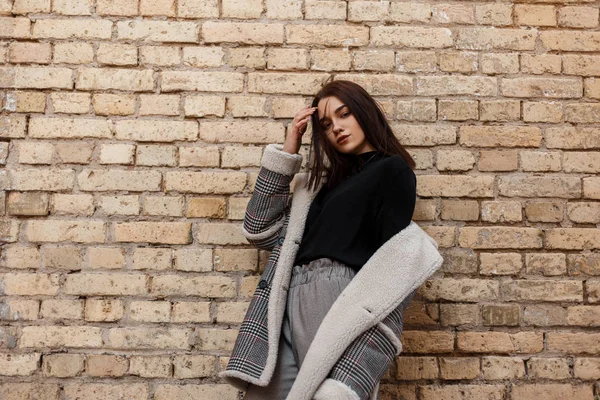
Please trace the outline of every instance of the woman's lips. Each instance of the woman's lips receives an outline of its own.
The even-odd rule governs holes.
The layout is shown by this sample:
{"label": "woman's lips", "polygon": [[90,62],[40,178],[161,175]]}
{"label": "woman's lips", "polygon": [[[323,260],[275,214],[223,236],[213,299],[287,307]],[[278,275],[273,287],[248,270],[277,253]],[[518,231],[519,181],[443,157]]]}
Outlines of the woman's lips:
{"label": "woman's lips", "polygon": [[339,139],[338,139],[337,143],[340,144],[345,142],[349,137],[349,135],[345,135],[347,136],[344,136]]}

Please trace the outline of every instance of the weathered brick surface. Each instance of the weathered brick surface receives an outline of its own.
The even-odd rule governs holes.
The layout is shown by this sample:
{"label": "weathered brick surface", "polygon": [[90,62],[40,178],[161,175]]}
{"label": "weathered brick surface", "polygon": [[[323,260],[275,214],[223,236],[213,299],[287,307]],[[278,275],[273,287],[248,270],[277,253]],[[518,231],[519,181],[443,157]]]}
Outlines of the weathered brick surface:
{"label": "weathered brick surface", "polygon": [[[445,2],[300,0],[0,0],[0,296],[0,399],[118,399],[239,398],[238,390],[218,380],[270,253],[250,247],[240,229],[267,143],[283,143],[291,120],[328,79],[346,79],[360,84],[379,102],[397,138],[416,161],[417,201],[413,219],[436,241],[444,260],[439,274],[425,281],[404,315],[403,352],[385,375],[380,392],[381,400],[593,398],[593,381],[599,379],[597,328],[600,317],[600,229],[600,157],[600,55],[599,11],[593,0],[526,0],[518,2]],[[309,171],[310,130],[302,142],[303,172]]]}

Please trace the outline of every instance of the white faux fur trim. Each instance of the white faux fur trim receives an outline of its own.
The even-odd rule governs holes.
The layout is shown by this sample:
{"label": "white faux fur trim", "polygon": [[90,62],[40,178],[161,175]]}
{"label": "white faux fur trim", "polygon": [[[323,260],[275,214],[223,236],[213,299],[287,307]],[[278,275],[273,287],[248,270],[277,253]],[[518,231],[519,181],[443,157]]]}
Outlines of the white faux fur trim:
{"label": "white faux fur trim", "polygon": [[322,383],[317,391],[314,396],[313,400],[360,400],[358,394],[349,387],[342,383],[336,380],[328,378]]}
{"label": "white faux fur trim", "polygon": [[270,237],[281,229],[285,222],[285,215],[274,223],[273,226],[264,231],[260,233],[254,234],[249,232],[245,229],[242,224],[242,233],[247,239],[252,240],[258,240],[265,239]]}
{"label": "white faux fur trim", "polygon": [[294,155],[283,150],[283,145],[281,144],[271,143],[266,146],[261,161],[261,165],[271,171],[287,175],[293,175],[299,171],[304,157],[298,153]]}

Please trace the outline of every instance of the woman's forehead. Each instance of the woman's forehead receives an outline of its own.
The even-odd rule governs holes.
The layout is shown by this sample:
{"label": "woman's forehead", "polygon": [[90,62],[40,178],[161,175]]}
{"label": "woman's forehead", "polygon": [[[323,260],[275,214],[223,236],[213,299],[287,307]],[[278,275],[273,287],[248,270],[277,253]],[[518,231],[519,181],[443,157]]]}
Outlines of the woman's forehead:
{"label": "woman's forehead", "polygon": [[343,104],[337,97],[333,96],[330,96],[322,98],[317,105],[320,117],[327,116],[334,112],[337,108]]}

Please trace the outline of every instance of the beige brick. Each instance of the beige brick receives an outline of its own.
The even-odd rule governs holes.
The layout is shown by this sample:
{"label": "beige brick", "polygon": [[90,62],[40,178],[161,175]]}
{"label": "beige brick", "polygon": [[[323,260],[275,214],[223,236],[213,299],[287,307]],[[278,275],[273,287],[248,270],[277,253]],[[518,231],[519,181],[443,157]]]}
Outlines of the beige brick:
{"label": "beige brick", "polygon": [[516,400],[522,400],[534,398],[544,398],[550,400],[557,400],[563,398],[569,398],[585,400],[593,400],[594,396],[593,391],[593,386],[590,384],[586,385],[568,384],[541,384],[527,384],[513,385],[512,390],[512,397]]}
{"label": "beige brick", "polygon": [[184,99],[184,111],[186,116],[201,117],[213,115],[220,117],[224,116],[225,110],[225,97],[221,96],[186,96]]}
{"label": "beige brick", "polygon": [[227,99],[227,109],[233,117],[264,117],[268,116],[266,109],[266,97],[244,96],[232,96]]}
{"label": "beige brick", "polygon": [[581,196],[581,183],[580,178],[547,176],[524,176],[522,177],[500,177],[498,183],[499,192],[502,196],[513,197],[549,197],[572,198],[577,198]]}
{"label": "beige brick", "polygon": [[468,73],[477,71],[479,63],[478,62],[478,54],[474,52],[448,52],[448,53],[439,53],[439,67],[441,71],[450,72],[461,72]]}
{"label": "beige brick", "polygon": [[519,29],[507,29],[509,28],[497,29],[494,27],[469,27],[458,29],[456,36],[456,46],[458,49],[475,50],[515,50],[519,51],[526,50],[534,50],[538,32],[534,29],[526,31]]}
{"label": "beige brick", "polygon": [[338,47],[349,46],[363,46],[368,44],[369,36],[369,31],[368,27],[356,26],[332,25],[288,25],[286,28],[286,43],[293,44],[307,45],[306,44]]}
{"label": "beige brick", "polygon": [[439,175],[420,175],[417,184],[417,194],[421,197],[435,197],[439,196],[446,197],[492,197],[493,187],[494,186],[493,177],[483,176]]}
{"label": "beige brick", "polygon": [[8,273],[0,275],[0,282],[3,286],[3,295],[21,295],[25,296],[30,295],[56,295],[58,291],[58,275],[54,274],[28,274],[24,273],[16,274],[10,274]]}
{"label": "beige brick", "polygon": [[45,64],[49,64],[51,60],[51,45],[48,43],[15,42],[14,42],[9,44],[8,51],[8,56],[11,63],[15,64],[26,63]]}
{"label": "beige brick", "polygon": [[7,300],[0,303],[0,307],[2,308],[2,312],[0,312],[0,318],[11,321],[26,320],[37,320],[40,306],[38,300],[22,300],[15,299],[11,300]]}
{"label": "beige brick", "polygon": [[115,328],[109,329],[106,343],[108,348],[123,349],[189,349],[191,330],[186,328],[172,328],[154,327],[150,328],[144,327],[132,327],[130,328]]}
{"label": "beige brick", "polygon": [[580,104],[567,104],[565,107],[565,120],[569,122],[580,123],[595,123],[600,121],[600,117],[597,115],[600,111],[596,104],[578,103]]}
{"label": "beige brick", "polygon": [[166,378],[171,376],[171,360],[170,356],[131,356],[128,374],[139,376],[145,378]]}
{"label": "beige brick", "polygon": [[496,305],[483,305],[482,312],[484,326],[515,326],[519,325],[520,317],[520,306],[515,304],[503,305],[498,304]]}
{"label": "beige brick", "polygon": [[415,169],[420,170],[428,169],[433,168],[434,163],[433,162],[433,153],[429,150],[423,150],[418,149],[414,150],[410,150],[409,153],[413,159],[416,163]]}
{"label": "beige brick", "polygon": [[397,358],[397,364],[396,379],[401,380],[432,379],[437,379],[439,375],[438,365],[435,357],[416,357],[405,356]]}
{"label": "beige brick", "polygon": [[20,348],[39,347],[69,347],[73,348],[84,347],[98,347],[102,346],[101,328],[84,326],[28,326],[23,328],[20,343]]}
{"label": "beige brick", "polygon": [[228,18],[249,19],[255,19],[260,18],[260,16],[263,12],[263,7],[262,0],[253,0],[249,1],[237,0],[222,0],[222,17]]}
{"label": "beige brick", "polygon": [[180,21],[139,20],[130,20],[126,21],[120,21],[116,23],[118,40],[142,40],[154,42],[174,42],[197,43],[199,38],[200,28],[196,22]]}
{"label": "beige brick", "polygon": [[273,48],[272,48],[267,50],[267,69],[274,70],[305,70],[309,68],[308,57],[308,51],[304,49]]}
{"label": "beige brick", "polygon": [[339,1],[333,1],[307,0],[305,3],[305,19],[310,20],[317,20],[321,19],[334,20],[346,20],[346,12],[347,4]]}
{"label": "beige brick", "polygon": [[153,70],[136,70],[112,68],[79,68],[76,83],[77,89],[86,90],[112,90],[139,91],[148,91],[154,88]]}
{"label": "beige brick", "polygon": [[196,166],[201,167],[218,167],[219,163],[220,155],[218,147],[214,146],[208,146],[206,147],[179,147],[179,165],[182,167]]}
{"label": "beige brick", "polygon": [[434,146],[444,144],[454,144],[456,141],[456,128],[451,126],[419,125],[397,124],[392,124],[392,128],[396,137],[397,137],[404,146]]}
{"label": "beige brick", "polygon": [[211,322],[212,320],[210,316],[210,302],[195,302],[177,302],[173,304],[172,319],[173,323],[196,323]]}
{"label": "beige brick", "polygon": [[[229,201],[227,214],[225,214],[224,209],[222,216],[227,215],[227,218],[234,220],[243,220],[247,207],[249,199],[248,197],[230,197]],[[190,200],[190,206],[192,203],[190,198]]]}
{"label": "beige brick", "polygon": [[104,273],[100,274],[94,273],[81,273],[77,274],[69,274],[66,279],[63,290],[66,294],[81,295],[142,295],[147,293],[146,282],[146,277],[141,275],[132,275],[113,273]]}
{"label": "beige brick", "polygon": [[594,306],[584,305],[586,306],[576,306],[568,307],[567,321],[569,325],[579,326],[594,327],[600,326],[598,318],[600,315],[600,307]]}
{"label": "beige brick", "polygon": [[125,249],[113,247],[90,247],[87,252],[87,267],[93,269],[117,269],[126,267],[125,254]]}
{"label": "beige brick", "polygon": [[123,195],[121,196],[101,196],[98,204],[98,208],[101,213],[108,215],[139,215],[140,211],[140,203],[139,196],[135,195]]}
{"label": "beige brick", "polygon": [[116,132],[115,137],[121,140],[152,141],[159,141],[163,142],[185,140],[195,140],[198,132],[197,123],[194,121],[175,121],[141,120],[118,120],[115,125]]}
{"label": "beige brick", "polygon": [[96,12],[100,15],[131,16],[136,15],[138,10],[138,4],[139,0],[124,0],[120,1],[114,0],[97,0],[97,7]]}
{"label": "beige brick", "polygon": [[401,95],[407,95],[412,94],[412,79],[408,77],[391,74],[377,74],[373,75],[359,74],[342,74],[336,76],[336,79],[350,80],[360,85],[372,95],[376,96]]}
{"label": "beige brick", "polygon": [[7,243],[12,243],[17,241],[17,237],[19,233],[19,221],[13,220],[0,220],[0,241]]}
{"label": "beige brick", "polygon": [[235,297],[236,287],[235,281],[229,277],[219,276],[187,277],[175,275],[160,275],[153,278],[152,282],[151,293],[155,295],[174,295],[225,298]]}
{"label": "beige brick", "polygon": [[560,152],[524,151],[519,152],[521,167],[524,171],[540,172],[545,171],[561,171],[561,156]]}
{"label": "beige brick", "polygon": [[46,299],[41,302],[40,316],[45,319],[82,319],[83,315],[84,301],[82,300],[49,299]]}
{"label": "beige brick", "polygon": [[191,18],[219,18],[219,11],[218,0],[182,0],[178,2],[178,14],[180,17]]}
{"label": "beige brick", "polygon": [[470,249],[465,249],[451,248],[446,250],[441,251],[444,257],[444,261],[441,267],[441,270],[447,273],[451,273],[468,274],[477,272],[477,255]]}
{"label": "beige brick", "polygon": [[352,59],[352,54],[345,48],[343,49],[313,49],[310,51],[311,61],[311,69],[317,71],[347,71],[351,69]]}
{"label": "beige brick", "polygon": [[495,223],[502,222],[516,222],[522,220],[522,216],[521,209],[522,207],[520,202],[502,201],[482,201],[481,206],[481,217],[483,221]]}
{"label": "beige brick", "polygon": [[31,242],[51,242],[70,241],[80,243],[101,243],[105,241],[106,231],[106,226],[104,222],[96,220],[29,220],[25,232],[27,239]]}
{"label": "beige brick", "polygon": [[219,66],[223,65],[223,61],[225,54],[223,48],[214,46],[208,47],[187,47],[183,47],[183,55],[182,59],[183,65],[201,68],[219,67]]}
{"label": "beige brick", "polygon": [[253,93],[291,94],[304,95],[314,95],[322,83],[328,78],[328,74],[320,73],[261,73],[257,72],[248,74],[248,92]]}
{"label": "beige brick", "polygon": [[579,357],[574,360],[573,368],[575,378],[586,380],[591,380],[598,379],[598,376],[600,376],[600,366],[597,358],[589,358]]}
{"label": "beige brick", "polygon": [[249,304],[248,302],[224,302],[218,304],[217,322],[222,323],[227,323],[238,324],[242,323],[247,311]]}
{"label": "beige brick", "polygon": [[492,280],[476,279],[468,279],[440,278],[438,279],[428,279],[423,286],[419,287],[419,292],[426,300],[448,300],[456,302],[475,302],[484,300],[488,301],[498,298],[499,288],[498,282]]}
{"label": "beige brick", "polygon": [[120,320],[124,314],[124,307],[121,300],[107,299],[86,299],[85,308],[85,320],[93,322],[111,322]]}
{"label": "beige brick", "polygon": [[94,51],[93,46],[89,43],[66,42],[64,43],[54,43],[54,54],[53,59],[54,63],[79,64],[87,64],[93,62],[94,56]]}
{"label": "beige brick", "polygon": [[234,399],[238,394],[239,390],[230,384],[188,384],[184,386],[172,384],[161,384],[156,387],[155,396],[155,400],[164,400],[180,398],[198,398],[202,396],[206,396],[206,398]]}
{"label": "beige brick", "polygon": [[585,97],[587,97],[595,99],[600,99],[600,80],[595,78],[588,78],[584,80],[584,83]]}
{"label": "beige brick", "polygon": [[37,370],[37,366],[42,354],[37,353],[31,353],[29,354],[0,354],[0,369],[2,372],[1,376],[25,376],[32,375]]}
{"label": "beige brick", "polygon": [[496,82],[493,78],[469,76],[424,76],[416,78],[416,94],[425,96],[440,95],[462,95],[485,96],[496,96],[497,92]]}
{"label": "beige brick", "polygon": [[212,92],[216,91],[221,92],[241,92],[243,87],[243,74],[239,73],[216,71],[207,72],[201,71],[197,72],[183,71],[166,71],[161,73],[161,87],[164,92],[177,91],[181,90],[192,91]]}
{"label": "beige brick", "polygon": [[481,54],[481,71],[486,74],[513,74],[519,72],[519,61],[518,54],[506,53],[497,53],[493,54]]}
{"label": "beige brick", "polygon": [[89,112],[91,95],[87,93],[51,93],[50,96],[55,113],[63,113],[86,114]]}
{"label": "beige brick", "polygon": [[581,6],[567,6],[558,8],[558,25],[560,26],[576,28],[593,28],[598,26],[599,16],[599,12],[598,8]]}
{"label": "beige brick", "polygon": [[[255,291],[261,276],[249,276],[247,277],[243,277],[240,287],[240,296],[248,298],[252,297],[252,296]],[[599,284],[598,293],[598,299],[600,299],[600,286]]]}
{"label": "beige brick", "polygon": [[94,211],[93,196],[80,194],[73,195],[69,194],[61,194],[55,193],[52,198],[51,209],[51,213],[57,215],[80,215],[91,216]]}
{"label": "beige brick", "polygon": [[138,145],[136,151],[136,164],[144,166],[172,166],[176,165],[176,154],[177,150],[175,146],[157,145]]}
{"label": "beige brick", "polygon": [[33,26],[32,34],[33,38],[42,39],[110,39],[113,24],[112,21],[99,19],[38,19]]}
{"label": "beige brick", "polygon": [[503,78],[501,85],[501,90],[504,97],[535,97],[558,98],[575,98],[582,97],[583,93],[583,85],[581,80],[577,78],[557,78],[535,77],[527,78]]}
{"label": "beige brick", "polygon": [[83,372],[85,356],[84,354],[45,354],[42,359],[42,372],[44,377],[53,377],[64,378],[77,376]]}
{"label": "beige brick", "polygon": [[543,348],[543,334],[540,332],[520,332],[512,333],[491,331],[489,332],[457,332],[457,349],[463,352],[470,352],[475,353],[482,352],[486,353],[490,352],[499,353],[532,353],[541,352]]}
{"label": "beige brick", "polygon": [[47,193],[27,192],[10,192],[7,197],[6,208],[8,215],[29,216],[40,216],[47,215],[49,211],[48,208],[48,201],[49,197]]}
{"label": "beige brick", "polygon": [[242,190],[246,183],[246,174],[241,172],[180,172],[175,171],[166,173],[166,190],[171,191],[212,194],[237,193]]}
{"label": "beige brick", "polygon": [[132,115],[135,111],[135,96],[131,95],[112,94],[104,93],[99,93],[93,95],[93,104],[94,112],[98,115]]}
{"label": "beige brick", "polygon": [[50,0],[16,0],[13,5],[12,12],[16,14],[37,13],[46,13],[50,12],[51,6]]}
{"label": "beige brick", "polygon": [[135,66],[138,62],[138,57],[137,46],[134,45],[122,44],[100,43],[97,52],[97,59],[100,64],[123,66]]}
{"label": "beige brick", "polygon": [[564,208],[563,204],[556,202],[546,202],[541,201],[537,202],[533,202],[527,203],[525,207],[525,211],[527,218],[530,222],[559,222],[563,220],[563,213]]}
{"label": "beige brick", "polygon": [[584,198],[596,199],[600,199],[600,178],[594,177],[587,177],[583,179],[583,188]]}
{"label": "beige brick", "polygon": [[212,250],[208,249],[202,249],[186,248],[184,249],[178,249],[174,261],[174,268],[177,270],[202,272],[208,272],[212,270]]}
{"label": "beige brick", "polygon": [[549,73],[556,74],[560,74],[561,70],[561,55],[543,54],[521,54],[521,71],[530,74],[544,74]]}
{"label": "beige brick", "polygon": [[539,147],[542,139],[541,129],[535,127],[527,127],[523,126],[519,127],[511,126],[512,127],[490,126],[464,126],[460,128],[460,143],[465,146],[484,147]]}
{"label": "beige brick", "polygon": [[239,48],[229,48],[227,52],[227,64],[231,67],[243,67],[259,69],[264,69],[266,66],[265,49],[261,47],[241,47]]}
{"label": "beige brick", "polygon": [[522,265],[522,259],[520,253],[480,253],[480,269],[479,271],[481,275],[510,275],[517,274],[521,271]]}
{"label": "beige brick", "polygon": [[42,246],[43,265],[47,268],[52,268],[76,270],[82,268],[83,258],[80,247],[71,246]]}
{"label": "beige brick", "polygon": [[213,264],[216,271],[224,272],[231,271],[256,271],[257,265],[257,253],[256,249],[223,249],[219,248],[214,250]]}
{"label": "beige brick", "polygon": [[443,357],[439,359],[440,365],[440,370],[441,378],[446,380],[465,379],[474,379],[478,377],[480,373],[479,364],[479,359],[475,357],[459,357],[449,358]]}
{"label": "beige brick", "polygon": [[454,345],[454,336],[452,333],[443,331],[414,331],[404,330],[401,338],[401,342],[403,346],[403,350],[409,353],[419,353],[423,354],[436,353],[444,353],[453,351]]}
{"label": "beige brick", "polygon": [[459,121],[470,120],[478,120],[478,102],[475,100],[438,100],[438,118],[441,120]]}
{"label": "beige brick", "polygon": [[140,104],[139,115],[179,115],[179,103],[180,99],[178,95],[140,95]]}
{"label": "beige brick", "polygon": [[140,63],[143,64],[163,66],[173,66],[181,63],[181,52],[180,47],[176,46],[140,46],[139,51]]}
{"label": "beige brick", "polygon": [[388,16],[390,5],[389,1],[374,2],[366,1],[354,1],[349,3],[348,4],[348,21],[356,22],[367,21],[385,21]]}
{"label": "beige brick", "polygon": [[191,234],[191,223],[181,222],[123,222],[114,224],[115,241],[120,242],[137,242],[175,244],[185,244],[190,243],[192,239]]}
{"label": "beige brick", "polygon": [[29,136],[32,138],[62,138],[66,139],[91,137],[94,138],[110,138],[112,135],[111,122],[99,119],[81,118],[74,119],[70,118],[55,118],[31,117],[29,124]]}
{"label": "beige brick", "polygon": [[567,266],[569,275],[580,275],[581,273],[591,275],[600,275],[600,257],[593,253],[589,254],[567,254]]}
{"label": "beige brick", "polygon": [[582,283],[578,281],[559,281],[536,279],[537,280],[515,281],[510,281],[502,282],[500,288],[503,299],[510,301],[536,300],[549,301],[577,301],[581,302],[583,299],[583,290]]}
{"label": "beige brick", "polygon": [[298,111],[303,108],[306,104],[305,100],[300,97],[279,97],[273,99],[271,109],[273,118],[293,118]]}
{"label": "beige brick", "polygon": [[99,400],[113,398],[127,398],[133,400],[142,400],[148,398],[148,389],[147,384],[143,383],[111,384],[103,383],[72,383],[64,386],[65,399],[79,399],[85,397],[91,400]]}
{"label": "beige brick", "polygon": [[437,69],[437,57],[435,52],[423,51],[399,51],[396,55],[396,62],[397,70],[401,72],[415,73],[428,72],[435,72]]}
{"label": "beige brick", "polygon": [[389,20],[396,22],[427,22],[430,20],[432,12],[432,8],[430,4],[416,4],[408,2],[391,2]]}
{"label": "beige brick", "polygon": [[445,220],[470,221],[474,221],[478,220],[479,212],[479,207],[477,201],[469,200],[442,200],[441,218]]}
{"label": "beige brick", "polygon": [[38,383],[7,383],[9,382],[0,385],[0,395],[3,399],[10,400],[15,400],[29,397],[52,400],[59,400],[60,392],[60,387],[58,384]]}
{"label": "beige brick", "polygon": [[145,196],[143,202],[143,215],[179,216],[183,216],[184,198],[179,196],[168,196],[163,197],[155,196]]}
{"label": "beige brick", "polygon": [[270,19],[276,19],[291,20],[302,19],[302,8],[303,2],[299,0],[290,0],[286,1],[274,0],[265,0],[266,12],[266,17]]}
{"label": "beige brick", "polygon": [[[396,103],[396,113],[395,118],[400,120],[417,121],[433,121],[437,120],[436,100],[425,100],[403,101],[401,100]],[[448,126],[439,126],[435,130],[436,126],[421,125],[422,128],[428,128],[429,133],[436,132],[446,137],[445,140],[450,140],[453,144],[456,140],[456,128]],[[400,130],[404,132],[411,132],[411,135],[416,135],[416,133],[410,125],[404,125]],[[429,140],[429,135],[419,138],[426,144]],[[395,134],[398,134],[397,129],[398,125],[394,125]],[[434,145],[430,143],[425,145]]]}
{"label": "beige brick", "polygon": [[17,142],[18,156],[18,162],[24,164],[51,164],[54,148],[51,143],[43,142],[31,142],[23,141],[21,142]]}
{"label": "beige brick", "polygon": [[525,376],[525,367],[522,359],[514,357],[487,356],[482,358],[481,364],[483,377],[487,380],[500,380],[522,378]]}
{"label": "beige brick", "polygon": [[577,202],[579,203],[573,203],[567,204],[567,213],[570,220],[574,222],[583,223],[596,223],[600,222],[600,203]]}
{"label": "beige brick", "polygon": [[546,231],[546,247],[550,249],[592,249],[600,247],[600,238],[598,230],[593,228],[559,228],[555,229],[550,229]]}
{"label": "beige brick", "polygon": [[38,249],[35,247],[29,247],[18,245],[13,245],[9,246],[5,246],[2,253],[2,265],[12,269],[36,269],[40,267],[41,258]]}
{"label": "beige brick", "polygon": [[547,344],[548,350],[553,352],[556,351],[563,353],[586,354],[598,354],[600,351],[600,334],[596,333],[577,332],[569,333],[552,332],[546,334],[547,338]]}
{"label": "beige brick", "polygon": [[473,9],[472,5],[464,4],[466,5],[458,4],[435,4],[432,8],[432,22],[439,24],[448,24],[452,23],[461,24],[474,24],[475,22]]}
{"label": "beige brick", "polygon": [[70,169],[27,169],[23,170],[9,170],[11,182],[13,183],[9,186],[14,190],[31,191],[41,190],[46,191],[54,191],[72,189],[74,181],[74,171]]}
{"label": "beige brick", "polygon": [[227,350],[231,351],[233,349],[233,345],[238,332],[235,330],[212,329],[196,328],[196,339],[198,348],[202,350]]}
{"label": "beige brick", "polygon": [[224,218],[226,215],[226,201],[222,198],[190,198],[188,204],[186,215],[189,218]]}
{"label": "beige brick", "polygon": [[174,357],[173,364],[174,369],[173,372],[174,378],[179,379],[186,379],[207,377],[212,376],[215,372],[215,363],[216,357],[208,355],[177,355]]}
{"label": "beige brick", "polygon": [[161,173],[157,171],[145,171],[113,170],[99,170],[85,169],[77,177],[80,190],[87,191],[117,191],[121,190],[130,191],[160,191]]}
{"label": "beige brick", "polygon": [[[16,117],[13,116],[9,117],[0,117],[0,137],[5,138],[25,138],[26,121],[24,116],[18,116]],[[8,97],[13,99],[13,95],[9,94]],[[42,100],[40,97],[35,100]],[[41,102],[43,106],[45,100]],[[31,118],[29,123],[31,124]],[[39,106],[35,108],[39,108]]]}
{"label": "beige brick", "polygon": [[171,303],[167,301],[131,301],[129,316],[130,320],[140,322],[169,322],[170,319]]}
{"label": "beige brick", "polygon": [[445,28],[415,27],[405,26],[401,27],[385,26],[376,26],[371,29],[371,44],[378,46],[396,46],[405,47],[428,48],[442,48],[452,46],[453,42],[449,29]]}
{"label": "beige brick", "polygon": [[544,326],[567,325],[567,310],[563,307],[559,305],[528,305],[524,307],[523,318],[523,322],[526,324],[536,326]]}
{"label": "beige brick", "polygon": [[460,246],[465,247],[485,249],[513,248],[517,249],[524,248],[542,248],[542,231],[538,229],[534,228],[504,227],[463,227],[459,229],[459,242]]}
{"label": "beige brick", "polygon": [[56,0],[53,4],[53,9],[54,11],[64,15],[91,15],[91,9],[92,3],[88,0]]}
{"label": "beige brick", "polygon": [[133,269],[158,269],[156,270],[170,269],[172,264],[173,251],[167,248],[135,248],[133,255]]}
{"label": "beige brick", "polygon": [[475,20],[478,24],[485,25],[503,26],[512,24],[512,4],[496,3],[489,3],[487,4],[475,4]]}
{"label": "beige brick", "polygon": [[132,164],[134,159],[135,145],[127,144],[102,144],[100,148],[99,160],[100,164]]}
{"label": "beige brick", "polygon": [[202,24],[202,37],[206,43],[214,43],[229,42],[249,44],[251,45],[258,44],[272,44],[283,43],[284,32],[283,28],[283,24],[275,23],[243,23],[219,21],[209,21]]}
{"label": "beige brick", "polygon": [[223,149],[221,166],[225,168],[253,167],[259,167],[261,162],[263,147],[228,146]]}
{"label": "beige brick", "polygon": [[556,26],[557,23],[556,18],[556,11],[555,6],[518,4],[514,6],[515,23],[519,25],[540,26]]}
{"label": "beige brick", "polygon": [[127,371],[129,362],[125,356],[109,355],[101,355],[93,354],[87,356],[86,363],[86,371],[87,375],[97,377],[102,377],[106,376],[111,377],[117,377],[125,375]]}
{"label": "beige brick", "polygon": [[5,165],[8,157],[9,151],[9,143],[5,142],[2,142],[0,145],[0,165]]}

